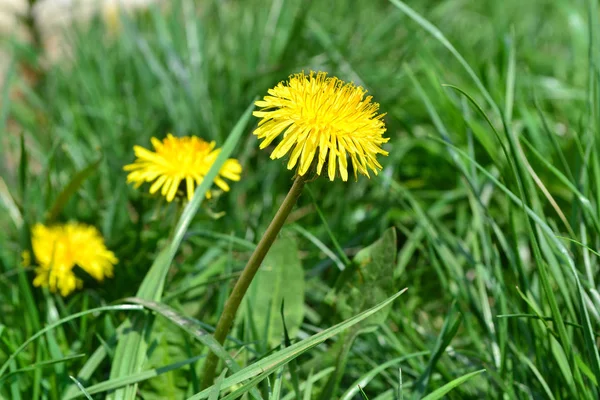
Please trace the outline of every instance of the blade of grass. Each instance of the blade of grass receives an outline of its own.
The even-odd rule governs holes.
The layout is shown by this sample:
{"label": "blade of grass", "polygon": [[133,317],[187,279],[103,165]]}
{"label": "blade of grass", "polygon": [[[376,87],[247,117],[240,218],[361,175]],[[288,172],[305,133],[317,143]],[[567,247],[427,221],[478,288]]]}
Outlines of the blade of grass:
{"label": "blade of grass", "polygon": [[137,305],[121,304],[123,305],[108,306],[104,306],[91,309],[70,315],[55,322],[45,327],[30,337],[14,351],[2,365],[0,368],[0,375],[1,377],[8,367],[9,363],[24,349],[32,342],[45,333],[74,319],[87,315],[100,312],[108,311],[143,310],[142,306]]}
{"label": "blade of grass", "polygon": [[[124,377],[114,379],[110,379],[87,387],[87,392],[92,395],[109,391],[134,383],[137,383],[154,378],[168,372],[173,371],[198,361],[204,357],[203,355],[193,357],[161,367],[143,371],[139,373]],[[63,400],[70,400],[76,398],[81,397],[82,393],[76,391],[72,393],[68,393],[63,396]]]}
{"label": "blade of grass", "polygon": [[520,361],[527,365],[534,374],[542,386],[546,394],[547,398],[551,400],[555,400],[551,390],[546,382],[546,381],[540,372],[531,361],[531,360],[524,355],[520,354]]}
{"label": "blade of grass", "polygon": [[378,366],[362,376],[349,386],[349,389],[340,396],[340,400],[349,400],[353,399],[358,392],[358,387],[365,387],[371,381],[380,373],[386,369],[394,365],[402,362],[411,358],[417,357],[429,354],[429,351],[423,351],[410,354],[390,360]]}
{"label": "blade of grass", "polygon": [[361,386],[359,386],[357,387],[363,400],[369,400],[369,399],[365,393]]}
{"label": "blade of grass", "polygon": [[270,396],[269,395],[269,400],[281,400],[281,393],[283,381],[283,376],[284,366],[281,366],[275,373],[275,383],[274,381],[272,392]]}
{"label": "blade of grass", "polygon": [[[312,383],[316,382],[326,377],[334,371],[334,367],[329,367],[325,369],[324,369],[313,375],[311,379]],[[290,392],[283,397],[282,400],[285,400],[300,399],[294,392]],[[309,384],[308,380],[303,382],[299,385],[299,389],[302,390]]]}
{"label": "blade of grass", "polygon": [[214,383],[213,388],[210,394],[208,399],[211,400],[218,400],[220,394],[221,384],[227,372],[227,368],[225,368],[217,378]]}
{"label": "blade of grass", "polygon": [[20,230],[23,224],[23,218],[20,211],[3,178],[0,176],[0,204],[3,204],[8,214],[11,218],[17,230]]}
{"label": "blade of grass", "polygon": [[74,377],[73,376],[69,376],[70,379],[74,382],[77,387],[88,400],[93,400],[91,396],[86,390],[82,384]]}
{"label": "blade of grass", "polygon": [[426,368],[415,384],[415,388],[413,392],[415,398],[421,398],[425,392],[429,384],[430,378],[433,373],[437,363],[456,334],[462,322],[463,318],[459,312],[456,304],[452,304],[445,320],[441,331],[436,341]]}
{"label": "blade of grass", "polygon": [[17,374],[28,372],[33,370],[40,369],[59,363],[64,363],[76,359],[80,358],[85,357],[85,354],[75,354],[77,355],[68,356],[58,359],[40,362],[36,363],[20,369],[12,371],[5,375],[0,377],[0,383],[5,380]]}
{"label": "blade of grass", "polygon": [[[295,395],[296,399],[300,399],[300,393],[299,374],[298,369],[297,360],[293,360],[288,363],[288,370],[289,368],[292,383],[293,391]],[[283,327],[284,339],[284,343],[285,347],[291,347],[291,342],[287,327],[285,320],[284,308],[284,304],[283,300],[280,309],[280,313]]]}
{"label": "blade of grass", "polygon": [[477,371],[467,374],[448,383],[426,396],[421,399],[424,400],[435,400],[443,398],[446,394],[460,385],[473,377],[487,371],[484,369],[481,370]]}
{"label": "blade of grass", "polygon": [[335,253],[331,250],[322,242],[316,237],[306,230],[299,225],[295,224],[291,224],[291,228],[299,233],[305,237],[311,242],[318,248],[334,262],[341,271],[345,269],[344,263],[337,257]]}
{"label": "blade of grass", "polygon": [[437,27],[436,27],[424,18],[410,7],[400,0],[388,0],[394,5],[433,36],[437,40],[445,47],[449,50],[451,54],[455,57],[474,82],[490,106],[496,111],[498,115],[501,115],[499,108],[477,75],[464,58]]}
{"label": "blade of grass", "polygon": [[350,265],[351,261],[350,260],[340,245],[332,231],[317,203],[316,198],[314,194],[307,184],[306,189],[310,196],[313,202],[313,205],[326,230],[327,233],[345,265]]}
{"label": "blade of grass", "polygon": [[307,380],[307,383],[304,390],[303,400],[311,400],[312,396],[312,387],[313,381],[312,379],[313,375],[313,371],[312,369],[309,373]]}
{"label": "blade of grass", "polygon": [[96,171],[101,160],[101,157],[99,159],[89,164],[84,168],[76,173],[59,194],[48,212],[46,216],[46,222],[50,224],[56,220],[69,200],[79,189],[86,179],[92,175]]}

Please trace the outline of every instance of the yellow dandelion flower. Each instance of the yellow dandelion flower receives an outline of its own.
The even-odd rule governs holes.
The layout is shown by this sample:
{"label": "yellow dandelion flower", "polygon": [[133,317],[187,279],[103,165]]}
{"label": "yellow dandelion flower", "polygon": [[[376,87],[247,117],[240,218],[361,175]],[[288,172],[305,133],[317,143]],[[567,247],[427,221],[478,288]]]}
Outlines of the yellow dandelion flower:
{"label": "yellow dandelion flower", "polygon": [[113,276],[113,267],[118,261],[113,252],[108,250],[99,231],[94,227],[74,222],[70,222],[63,225],[47,226],[37,223],[32,230],[32,246],[34,255],[38,265],[34,282],[34,286],[41,286],[48,287],[53,292],[59,291],[62,296],[66,296],[73,291],[82,287],[82,281],[75,274],[73,270],[75,266],[79,266],[95,279],[101,282],[104,278]]}
{"label": "yellow dandelion flower", "polygon": [[263,140],[259,148],[264,149],[283,133],[283,138],[270,155],[272,159],[282,158],[290,151],[290,156],[287,166],[290,170],[298,164],[297,172],[301,177],[307,173],[317,154],[316,172],[319,176],[326,161],[329,179],[333,181],[336,175],[336,163],[344,182],[348,179],[348,165],[347,156],[350,155],[356,179],[358,172],[369,177],[369,168],[376,174],[383,168],[376,159],[377,154],[388,155],[380,146],[390,138],[384,138],[385,126],[382,120],[383,114],[377,114],[380,104],[371,102],[372,96],[365,97],[366,90],[344,82],[335,77],[327,77],[325,72],[311,73],[307,76],[303,73],[292,75],[287,82],[282,82],[268,91],[268,95],[254,104],[262,109],[252,114],[257,117],[262,118],[257,129],[252,133]]}
{"label": "yellow dandelion flower", "polygon": [[[215,142],[207,142],[195,136],[177,137],[169,134],[162,142],[155,138],[150,139],[155,150],[151,151],[139,146],[134,146],[134,151],[137,158],[134,163],[124,166],[124,171],[131,171],[126,178],[128,183],[135,183],[136,188],[146,182],[153,182],[149,190],[152,195],[161,189],[161,194],[166,197],[167,201],[171,203],[180,188],[180,184],[184,184],[188,200],[192,199],[196,185],[200,185],[204,178],[215,161],[221,149],[215,147]],[[224,191],[230,191],[229,186],[223,178],[233,181],[239,181],[242,168],[237,159],[227,159],[223,165],[214,181],[216,185]],[[210,192],[207,192],[207,197],[210,197]]]}

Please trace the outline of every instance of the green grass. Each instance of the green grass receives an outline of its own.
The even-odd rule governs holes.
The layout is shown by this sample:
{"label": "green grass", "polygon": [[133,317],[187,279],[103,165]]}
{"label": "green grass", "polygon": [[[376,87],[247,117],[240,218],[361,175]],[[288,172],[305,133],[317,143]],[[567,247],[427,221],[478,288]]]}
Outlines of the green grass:
{"label": "green grass", "polygon": [[[0,230],[0,399],[132,398],[395,399],[427,398],[596,399],[600,394],[598,246],[600,242],[600,107],[597,3],[593,0],[524,1],[400,0],[360,2],[283,0],[234,2],[180,0],[164,11],[154,9],[123,19],[120,32],[108,36],[100,20],[70,34],[71,56],[53,67],[42,63],[35,49],[9,38],[4,43],[15,59],[0,93]],[[228,342],[222,347],[210,337],[231,286],[290,186],[292,175],[283,161],[271,161],[251,132],[257,121],[243,117],[251,102],[290,73],[318,69],[365,86],[386,114],[389,157],[381,159],[384,169],[378,177],[348,182],[310,181],[280,238],[298,251],[268,256],[301,267],[303,279],[279,279],[273,291],[263,290],[264,279],[249,291]],[[122,166],[133,161],[133,144],[148,146],[150,138],[194,134],[224,145],[243,164],[243,177],[229,191],[204,202],[200,193],[185,209],[127,186]],[[101,284],[86,280],[84,289],[64,298],[32,286],[33,270],[21,267],[20,251],[29,248],[29,228],[35,223],[73,219],[97,226],[119,259],[114,278]],[[223,359],[216,384],[202,393],[200,387],[203,358],[210,347]],[[304,287],[304,299],[285,299],[282,321],[271,293],[294,293],[298,285]],[[39,81],[30,86],[22,75],[23,64],[40,68]],[[366,254],[379,259],[358,272],[353,260],[363,260]],[[396,246],[389,245],[389,226],[396,229]],[[382,302],[409,288],[389,305]]]}

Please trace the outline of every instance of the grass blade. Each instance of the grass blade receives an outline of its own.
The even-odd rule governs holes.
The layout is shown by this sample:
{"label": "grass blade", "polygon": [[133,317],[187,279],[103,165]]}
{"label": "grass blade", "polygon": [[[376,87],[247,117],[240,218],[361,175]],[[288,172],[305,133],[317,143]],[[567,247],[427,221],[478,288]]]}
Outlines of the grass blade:
{"label": "grass blade", "polygon": [[[139,383],[144,381],[178,369],[193,363],[203,358],[205,356],[196,356],[191,358],[160,367],[144,371],[128,376],[114,379],[110,379],[87,387],[87,391],[90,395],[109,391],[135,383]],[[63,396],[63,400],[70,400],[82,396],[82,393],[78,392],[69,392]]]}
{"label": "grass blade", "polygon": [[107,311],[143,310],[143,306],[135,305],[122,304],[124,305],[106,306],[91,309],[70,315],[51,324],[42,329],[29,338],[12,353],[0,368],[0,375],[1,377],[8,367],[11,361],[24,349],[32,342],[44,334],[59,326],[72,320],[83,316],[95,313]]}
{"label": "grass blade", "polygon": [[455,315],[459,312],[455,303],[451,307],[435,345],[430,359],[424,372],[417,381],[415,385],[415,396],[422,397],[428,386],[430,378],[437,363],[456,334],[462,322],[463,318],[461,314]]}
{"label": "grass blade", "polygon": [[76,359],[81,358],[85,356],[85,354],[78,354],[69,356],[57,359],[36,363],[20,369],[12,371],[5,375],[0,377],[0,383],[5,380],[17,374],[18,374],[38,369],[47,367],[59,363],[64,363]]}
{"label": "grass blade", "polygon": [[82,384],[74,377],[73,376],[69,376],[70,379],[75,383],[78,388],[82,393],[88,400],[93,400],[91,396],[86,390]]}
{"label": "grass blade", "polygon": [[217,379],[216,379],[211,392],[209,396],[209,400],[218,400],[220,394],[221,384],[227,372],[227,368],[225,368],[221,373]]}
{"label": "grass blade", "polygon": [[77,172],[59,194],[47,214],[46,219],[46,223],[51,223],[56,220],[69,200],[77,191],[88,177],[97,170],[99,164],[102,159],[98,159],[87,166],[83,169]]}
{"label": "grass blade", "polygon": [[473,377],[487,371],[484,369],[477,371],[467,374],[448,383],[423,398],[422,400],[435,400],[443,398],[446,394],[460,385]]}
{"label": "grass blade", "polygon": [[354,398],[358,392],[358,387],[365,387],[373,378],[386,369],[398,363],[400,363],[408,359],[412,358],[426,355],[431,353],[428,351],[424,351],[420,352],[414,353],[408,355],[392,359],[378,366],[370,371],[366,374],[361,377],[352,384],[347,391],[340,396],[340,400],[350,400]]}
{"label": "grass blade", "polygon": [[437,27],[436,27],[407,5],[402,0],[390,0],[391,3],[412,19],[424,29],[428,32],[445,47],[449,50],[452,55],[456,58],[474,82],[485,98],[488,103],[499,115],[501,114],[496,103],[495,103],[490,94],[476,74],[464,58]]}

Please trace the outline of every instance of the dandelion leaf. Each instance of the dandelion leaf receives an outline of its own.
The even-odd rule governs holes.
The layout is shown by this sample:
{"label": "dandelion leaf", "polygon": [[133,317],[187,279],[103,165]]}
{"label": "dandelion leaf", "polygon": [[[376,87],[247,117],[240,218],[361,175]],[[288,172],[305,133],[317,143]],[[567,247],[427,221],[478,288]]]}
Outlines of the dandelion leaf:
{"label": "dandelion leaf", "polygon": [[[367,247],[359,251],[353,259],[354,273],[352,277],[348,279],[338,293],[336,301],[336,307],[342,318],[347,319],[381,302],[397,291],[394,287],[392,278],[397,250],[396,245],[396,235],[395,228],[390,228],[383,233],[382,237]],[[379,324],[385,320],[389,312],[389,307],[365,320],[360,326],[365,327]]]}
{"label": "dandelion leaf", "polygon": [[274,346],[280,344],[283,338],[283,323],[280,310],[283,301],[285,321],[291,339],[296,335],[304,317],[304,272],[299,257],[296,240],[290,236],[280,236],[275,242],[265,258],[250,287],[247,299],[248,304],[241,309],[246,310],[251,310],[254,325],[260,333],[267,332],[266,339],[269,346]]}

